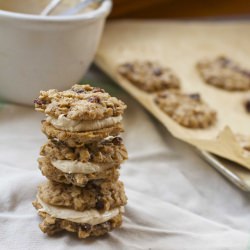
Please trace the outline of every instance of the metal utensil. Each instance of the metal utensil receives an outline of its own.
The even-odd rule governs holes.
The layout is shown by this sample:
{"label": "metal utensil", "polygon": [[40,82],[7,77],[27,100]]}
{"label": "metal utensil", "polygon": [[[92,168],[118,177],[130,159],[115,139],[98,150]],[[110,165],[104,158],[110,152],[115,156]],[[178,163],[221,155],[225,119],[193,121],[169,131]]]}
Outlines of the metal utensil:
{"label": "metal utensil", "polygon": [[250,170],[247,169],[234,162],[225,159],[207,152],[198,150],[198,151],[202,157],[203,158],[228,179],[237,186],[241,189],[247,192],[250,192]]}
{"label": "metal utensil", "polygon": [[84,0],[86,1],[82,1],[77,4],[73,7],[66,11],[59,15],[61,15],[65,16],[77,14],[78,13],[88,6],[93,3],[100,4],[105,0]]}
{"label": "metal utensil", "polygon": [[52,0],[44,9],[40,14],[41,16],[45,16],[49,15],[51,11],[55,9],[62,0]]}

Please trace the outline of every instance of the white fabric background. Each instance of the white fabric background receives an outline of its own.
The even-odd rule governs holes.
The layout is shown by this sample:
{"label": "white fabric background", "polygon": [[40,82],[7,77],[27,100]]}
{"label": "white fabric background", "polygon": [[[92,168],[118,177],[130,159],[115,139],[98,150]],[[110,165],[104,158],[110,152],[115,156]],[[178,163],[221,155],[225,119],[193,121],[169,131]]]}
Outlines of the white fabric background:
{"label": "white fabric background", "polygon": [[44,180],[37,166],[36,160],[38,156],[39,148],[46,140],[45,136],[40,132],[40,120],[44,117],[31,108],[5,104],[0,110],[0,166],[1,170],[0,181],[0,249],[34,250],[47,249],[103,249],[158,249],[181,250],[202,250],[215,249],[246,250],[250,236],[250,195],[239,190],[231,184],[200,158],[191,147],[175,139],[131,98],[106,80],[105,88],[110,90],[114,94],[120,96],[129,106],[124,119],[124,123],[126,130],[124,137],[129,153],[129,160],[122,166],[121,178],[125,183],[128,200],[122,228],[114,231],[108,235],[97,239],[79,240],[71,234],[63,233],[53,237],[49,237],[43,234],[38,227],[39,218],[31,203],[35,197],[37,185]]}

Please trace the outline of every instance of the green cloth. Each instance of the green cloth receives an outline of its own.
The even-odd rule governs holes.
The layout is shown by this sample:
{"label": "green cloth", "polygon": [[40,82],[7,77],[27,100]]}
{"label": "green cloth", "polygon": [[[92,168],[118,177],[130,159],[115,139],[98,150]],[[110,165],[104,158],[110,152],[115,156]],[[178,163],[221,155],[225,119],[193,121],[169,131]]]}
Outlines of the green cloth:
{"label": "green cloth", "polygon": [[0,110],[4,107],[5,103],[4,101],[0,99]]}

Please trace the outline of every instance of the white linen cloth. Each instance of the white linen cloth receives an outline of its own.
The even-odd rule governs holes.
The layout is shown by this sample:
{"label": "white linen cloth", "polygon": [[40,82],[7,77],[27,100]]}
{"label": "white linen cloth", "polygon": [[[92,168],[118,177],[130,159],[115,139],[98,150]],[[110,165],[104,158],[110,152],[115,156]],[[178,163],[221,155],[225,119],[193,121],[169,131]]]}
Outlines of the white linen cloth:
{"label": "white linen cloth", "polygon": [[40,146],[47,140],[40,130],[40,121],[44,116],[36,112],[30,107],[23,107],[15,105],[5,104],[0,109],[0,250],[7,250],[74,249],[156,249],[179,250],[220,250],[224,249],[237,250],[247,250],[249,246],[250,216],[250,195],[236,188],[197,155],[192,147],[175,139],[135,101],[121,90],[113,87],[112,83],[107,82],[104,87],[122,98],[128,105],[124,120],[125,130],[124,138],[129,154],[129,160],[121,167],[121,179],[125,184],[128,199],[122,227],[105,236],[95,239],[80,240],[75,236],[69,233],[63,233],[53,237],[49,237],[41,232],[38,226],[40,219],[31,204],[35,197],[38,184],[45,180],[38,169],[36,161]]}

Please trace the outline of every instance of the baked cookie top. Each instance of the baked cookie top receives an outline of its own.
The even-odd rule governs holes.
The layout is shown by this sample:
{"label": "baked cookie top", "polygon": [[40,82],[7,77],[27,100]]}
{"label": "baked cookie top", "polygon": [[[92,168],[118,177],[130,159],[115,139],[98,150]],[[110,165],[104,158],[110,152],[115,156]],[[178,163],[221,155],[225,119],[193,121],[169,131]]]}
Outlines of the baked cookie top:
{"label": "baked cookie top", "polygon": [[133,61],[135,62],[130,62],[122,64],[118,67],[118,72],[133,84],[144,91],[151,93],[167,89],[176,89],[180,88],[180,81],[178,78],[170,68],[164,67],[155,62],[145,61]]}
{"label": "baked cookie top", "polygon": [[224,56],[220,56],[212,60],[206,59],[202,60],[197,63],[197,69],[203,79],[206,83],[214,86],[220,88],[231,91],[242,91],[250,89],[250,71],[243,68],[232,60]]}
{"label": "baked cookie top", "polygon": [[95,209],[105,211],[118,207],[126,205],[127,199],[125,194],[124,187],[123,183],[119,181],[115,182],[106,182],[100,181],[97,186],[95,181],[89,183],[83,188],[72,185],[67,185],[50,181],[47,181],[39,186],[38,195],[41,200],[51,205],[64,207],[71,208],[78,211],[82,211],[90,209]]}
{"label": "baked cookie top", "polygon": [[119,164],[128,158],[127,152],[123,142],[122,138],[117,136],[111,136],[99,141],[88,144],[83,145],[85,146],[79,147],[69,147],[64,143],[56,139],[50,140],[44,145],[41,147],[40,154],[49,158],[52,160],[68,160],[85,162],[104,163],[114,163]]}
{"label": "baked cookie top", "polygon": [[216,112],[212,109],[203,101],[198,93],[190,94],[185,94],[175,91],[167,91],[159,94],[158,95],[155,100],[156,103],[160,108],[162,110],[174,120],[181,125],[185,127],[192,128],[206,128],[210,126],[215,123],[216,119]]}
{"label": "baked cookie top", "polygon": [[89,85],[74,85],[68,90],[64,91],[60,91],[53,89],[46,91],[41,91],[39,97],[34,101],[36,110],[43,112],[47,115],[54,118],[58,118],[59,116],[63,116],[69,119],[74,120],[99,120],[104,119],[110,117],[122,115],[124,110],[126,106],[123,102],[115,97],[112,97],[106,92],[101,88],[93,87]]}

